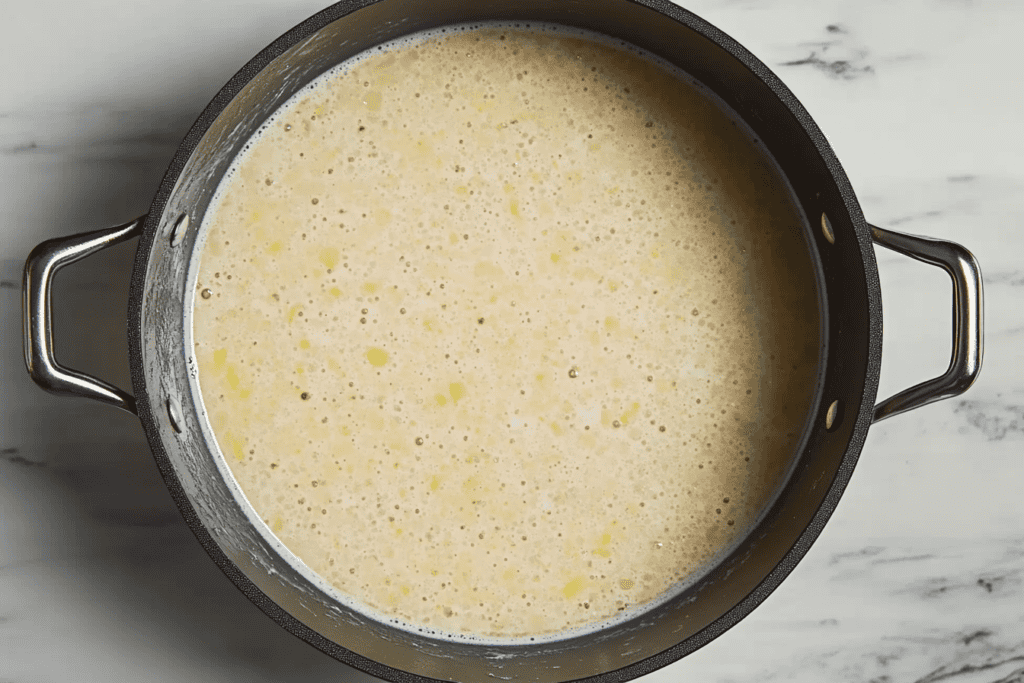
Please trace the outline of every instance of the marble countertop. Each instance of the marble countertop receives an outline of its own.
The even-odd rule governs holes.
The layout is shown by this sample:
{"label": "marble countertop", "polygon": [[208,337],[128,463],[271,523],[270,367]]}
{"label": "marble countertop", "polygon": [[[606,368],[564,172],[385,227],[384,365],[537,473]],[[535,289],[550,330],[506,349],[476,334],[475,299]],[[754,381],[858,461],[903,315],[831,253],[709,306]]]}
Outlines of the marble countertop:
{"label": "marble countertop", "polygon": [[[1024,28],[1024,4],[993,0],[823,0],[694,0],[685,5],[744,44],[780,76],[809,110],[842,161],[869,220],[881,226],[961,242],[975,253],[986,277],[986,356],[981,378],[968,393],[874,425],[850,485],[819,540],[781,587],[740,624],[701,650],[643,679],[651,683],[687,680],[715,682],[1018,683],[1024,680],[1024,368],[1020,360],[1024,334],[1024,164],[1024,99],[1018,79],[1024,60],[1016,46]],[[202,107],[244,62],[287,29],[323,7],[323,0],[60,1],[6,6],[0,39],[0,367],[0,682],[59,681],[372,681],[288,635],[249,603],[209,560],[179,516],[157,472],[137,419],[105,405],[44,394],[26,376],[21,353],[20,280],[25,255],[43,239],[119,224],[145,212],[177,144]],[[61,361],[128,386],[124,318],[134,241],[64,270],[56,285],[56,342]],[[950,285],[942,271],[878,249],[885,317],[881,397],[944,371],[949,359]]]}

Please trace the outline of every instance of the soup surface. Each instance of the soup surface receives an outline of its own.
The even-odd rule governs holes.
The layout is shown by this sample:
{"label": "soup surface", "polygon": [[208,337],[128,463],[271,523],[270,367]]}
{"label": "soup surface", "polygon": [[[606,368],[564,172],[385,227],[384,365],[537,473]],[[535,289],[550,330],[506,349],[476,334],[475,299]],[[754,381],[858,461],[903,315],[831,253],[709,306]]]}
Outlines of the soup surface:
{"label": "soup surface", "polygon": [[752,139],[682,75],[622,44],[568,31],[491,26],[423,35],[369,53],[323,76],[281,108],[236,161],[205,218],[192,322],[201,394],[217,442],[246,498],[280,541],[347,600],[378,615],[442,634],[483,638],[539,637],[622,617],[671,593],[741,539],[786,479],[813,400],[820,342],[817,290],[798,212],[783,179]]}

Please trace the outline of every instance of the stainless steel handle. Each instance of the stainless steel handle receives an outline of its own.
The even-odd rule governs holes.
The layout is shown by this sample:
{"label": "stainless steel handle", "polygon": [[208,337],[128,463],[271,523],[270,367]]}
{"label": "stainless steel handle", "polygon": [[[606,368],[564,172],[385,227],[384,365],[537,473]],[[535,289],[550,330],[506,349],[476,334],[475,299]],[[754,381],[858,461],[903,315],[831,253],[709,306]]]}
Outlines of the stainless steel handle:
{"label": "stainless steel handle", "polygon": [[869,226],[875,243],[910,257],[942,268],[951,276],[953,284],[953,326],[952,355],[948,370],[939,377],[923,382],[903,391],[876,405],[873,412],[873,422],[940,400],[963,394],[977,379],[982,364],[983,352],[983,291],[980,267],[974,256],[965,248],[955,243],[910,235]]}
{"label": "stainless steel handle", "polygon": [[26,261],[23,282],[24,349],[26,366],[31,377],[40,387],[54,394],[90,398],[114,405],[133,414],[137,414],[135,397],[99,379],[62,366],[55,359],[53,353],[51,283],[54,274],[60,269],[105,248],[140,235],[145,216],[119,227],[49,240],[35,247]]}

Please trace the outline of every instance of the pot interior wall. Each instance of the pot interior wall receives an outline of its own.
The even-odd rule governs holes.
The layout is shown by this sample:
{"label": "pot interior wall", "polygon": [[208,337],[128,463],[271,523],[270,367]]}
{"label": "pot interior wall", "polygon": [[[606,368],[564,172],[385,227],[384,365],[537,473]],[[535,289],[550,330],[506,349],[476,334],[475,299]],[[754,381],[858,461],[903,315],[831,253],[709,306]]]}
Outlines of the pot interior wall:
{"label": "pot interior wall", "polygon": [[[863,219],[843,173],[810,118],[772,74],[735,43],[700,20],[668,3],[601,0],[439,2],[430,0],[387,0],[337,4],[289,32],[246,66],[212,102],[183,143],[152,206],[133,276],[131,327],[133,376],[141,417],[161,471],[185,517],[212,558],[247,595],[279,623],[328,654],[386,679],[407,680],[402,671],[438,679],[564,681],[625,669],[609,679],[624,680],[661,666],[703,645],[744,616],[769,593],[803,555],[835,505],[862,444],[868,422],[862,406],[873,401],[880,341],[870,336],[880,323],[869,315],[878,298],[875,268]],[[624,39],[674,63],[718,95],[751,126],[781,166],[813,226],[825,211],[837,238],[832,245],[808,225],[809,257],[818,261],[828,342],[822,404],[817,407],[798,465],[770,513],[749,538],[707,577],[669,602],[639,618],[594,635],[540,645],[500,647],[438,641],[373,621],[332,601],[278,555],[252,525],[230,491],[204,434],[204,421],[188,380],[197,370],[186,344],[184,308],[192,303],[186,276],[197,232],[216,186],[234,157],[263,121],[295,92],[339,62],[388,39],[447,24],[482,20],[535,20],[580,27]],[[831,432],[824,428],[825,408],[837,398],[844,408]],[[184,420],[179,434],[167,419],[167,399],[180,403]],[[172,246],[171,231],[184,213],[191,222],[182,244]]]}

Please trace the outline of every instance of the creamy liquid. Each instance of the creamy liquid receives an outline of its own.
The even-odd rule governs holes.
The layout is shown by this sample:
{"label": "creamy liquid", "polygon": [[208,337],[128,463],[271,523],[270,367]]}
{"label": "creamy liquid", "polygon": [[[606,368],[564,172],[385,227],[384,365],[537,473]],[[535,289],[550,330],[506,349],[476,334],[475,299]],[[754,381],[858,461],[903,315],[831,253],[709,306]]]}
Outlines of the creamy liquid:
{"label": "creamy liquid", "polygon": [[744,132],[675,71],[616,44],[564,32],[491,27],[424,36],[365,56],[324,76],[282,108],[236,162],[205,219],[193,323],[202,396],[215,437],[248,501],[283,544],[345,597],[384,617],[444,634],[492,638],[540,636],[617,618],[662,598],[742,538],[787,476],[814,395],[820,339],[817,291],[799,213],[781,176]]}

